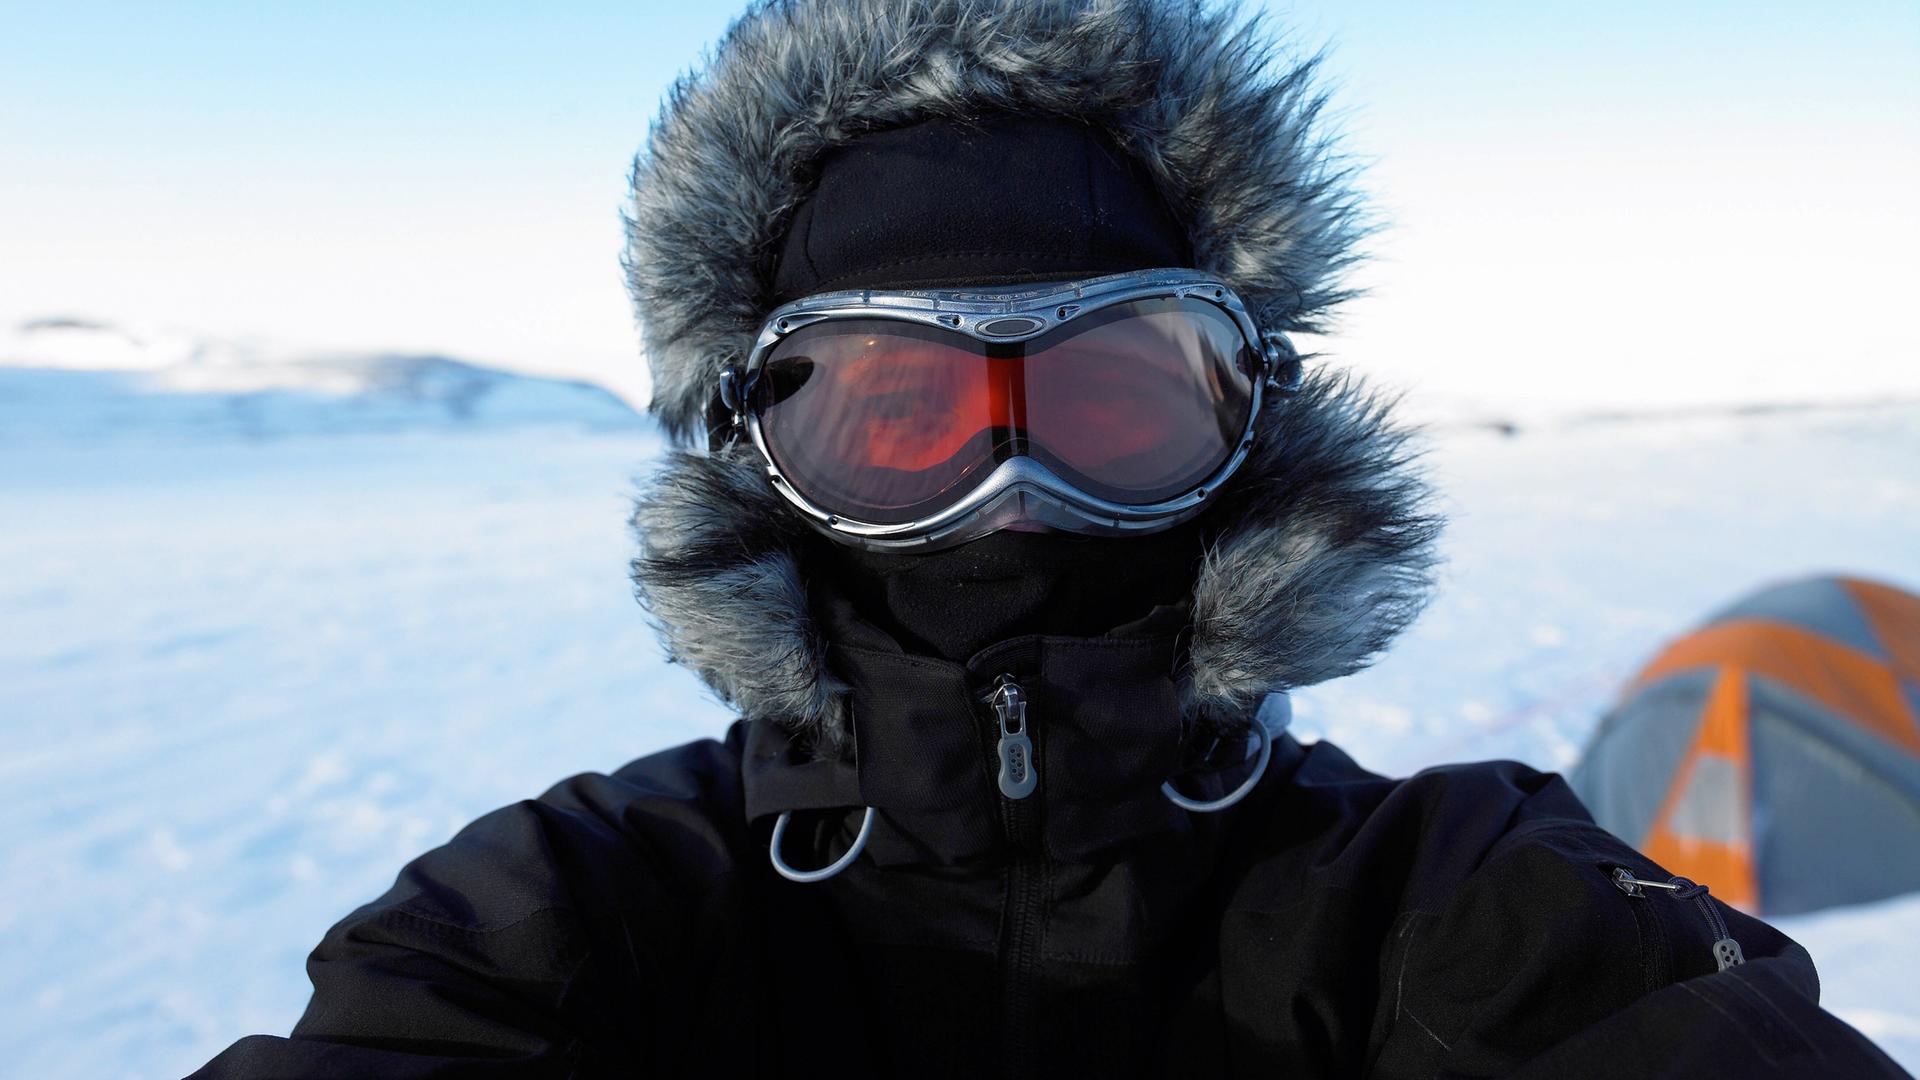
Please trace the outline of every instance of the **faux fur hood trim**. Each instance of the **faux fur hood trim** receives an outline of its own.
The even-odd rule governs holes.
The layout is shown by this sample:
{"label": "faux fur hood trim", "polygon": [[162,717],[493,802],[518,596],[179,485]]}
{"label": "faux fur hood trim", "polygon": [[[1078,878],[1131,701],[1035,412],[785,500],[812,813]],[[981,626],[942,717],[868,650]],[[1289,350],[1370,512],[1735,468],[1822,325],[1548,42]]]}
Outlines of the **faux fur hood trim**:
{"label": "faux fur hood trim", "polygon": [[1316,122],[1324,101],[1313,85],[1314,60],[1286,61],[1255,19],[1242,19],[1235,5],[1180,0],[761,0],[735,22],[705,66],[677,80],[633,168],[625,266],[653,378],[652,409],[675,440],[696,436],[718,369],[744,357],[770,305],[773,254],[825,151],[865,132],[937,117],[969,118],[1000,110],[1073,118],[1100,127],[1144,164],[1188,231],[1197,268],[1218,275],[1238,292],[1264,330],[1316,330],[1326,308],[1346,296],[1337,282],[1360,232],[1347,171],[1333,155]]}
{"label": "faux fur hood trim", "polygon": [[[1428,490],[1415,471],[1407,434],[1389,422],[1385,403],[1344,374],[1316,373],[1296,396],[1273,396],[1263,410],[1254,451],[1206,511],[1227,525],[1201,564],[1193,594],[1191,636],[1179,682],[1185,716],[1196,728],[1231,731],[1249,722],[1264,696],[1358,671],[1412,620],[1424,602],[1440,522],[1425,512]],[[638,498],[633,522],[641,549],[631,565],[636,592],[675,660],[691,667],[724,700],[750,718],[774,718],[827,753],[843,752],[850,737],[846,688],[826,666],[827,642],[809,605],[804,550],[823,540],[774,492],[753,449],[736,444],[709,458],[673,450]]]}

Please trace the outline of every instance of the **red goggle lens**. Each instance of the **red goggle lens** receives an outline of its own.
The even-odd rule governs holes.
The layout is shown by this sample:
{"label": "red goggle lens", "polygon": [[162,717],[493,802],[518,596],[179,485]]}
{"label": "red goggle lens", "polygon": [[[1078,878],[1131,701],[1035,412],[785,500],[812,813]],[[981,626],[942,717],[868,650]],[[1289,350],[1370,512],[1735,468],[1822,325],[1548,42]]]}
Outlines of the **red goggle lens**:
{"label": "red goggle lens", "polygon": [[1200,484],[1229,458],[1247,426],[1257,358],[1237,323],[1220,307],[1188,298],[1157,298],[1114,305],[1023,343],[991,344],[957,332],[896,320],[871,318],[823,321],[795,331],[772,348],[754,381],[750,402],[775,465],[802,496],[843,516],[875,524],[900,524],[928,516],[959,499],[1000,462],[1022,453],[1033,457],[1087,494],[1111,502],[1142,505],[1173,499]]}

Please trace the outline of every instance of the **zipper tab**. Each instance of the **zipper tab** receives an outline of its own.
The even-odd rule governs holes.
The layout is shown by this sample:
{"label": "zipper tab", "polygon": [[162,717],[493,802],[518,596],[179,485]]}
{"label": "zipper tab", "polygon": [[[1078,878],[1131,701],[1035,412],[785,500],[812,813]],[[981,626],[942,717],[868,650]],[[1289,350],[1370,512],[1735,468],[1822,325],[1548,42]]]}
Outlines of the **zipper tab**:
{"label": "zipper tab", "polygon": [[1745,959],[1739,943],[1731,937],[1727,937],[1715,942],[1713,948],[1714,954],[1719,971],[1724,971],[1731,967],[1744,963]]}
{"label": "zipper tab", "polygon": [[1007,799],[1018,800],[1028,797],[1036,787],[1038,778],[1027,721],[1027,700],[1021,687],[1008,675],[1000,675],[990,700],[998,721],[998,787]]}

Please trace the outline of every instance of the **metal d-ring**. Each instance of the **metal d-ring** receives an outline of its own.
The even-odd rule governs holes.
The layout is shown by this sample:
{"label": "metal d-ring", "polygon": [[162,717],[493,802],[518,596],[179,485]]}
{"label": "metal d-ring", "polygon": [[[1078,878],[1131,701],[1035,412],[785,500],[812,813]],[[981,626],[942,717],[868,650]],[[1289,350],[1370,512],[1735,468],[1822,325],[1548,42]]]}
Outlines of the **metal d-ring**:
{"label": "metal d-ring", "polygon": [[875,821],[875,808],[867,805],[861,826],[850,848],[833,863],[821,868],[807,871],[797,870],[786,863],[780,853],[781,842],[793,811],[782,812],[776,820],[769,847],[769,856],[773,868],[785,878],[798,883],[813,883],[832,878],[846,869],[861,853],[868,840]]}
{"label": "metal d-ring", "polygon": [[1210,801],[1193,800],[1177,791],[1170,780],[1163,782],[1162,789],[1164,795],[1176,805],[1188,811],[1198,813],[1212,813],[1224,810],[1236,804],[1252,791],[1264,774],[1269,764],[1272,752],[1272,735],[1264,724],[1257,719],[1250,725],[1260,744],[1257,761],[1251,774],[1240,785],[1223,797]]}

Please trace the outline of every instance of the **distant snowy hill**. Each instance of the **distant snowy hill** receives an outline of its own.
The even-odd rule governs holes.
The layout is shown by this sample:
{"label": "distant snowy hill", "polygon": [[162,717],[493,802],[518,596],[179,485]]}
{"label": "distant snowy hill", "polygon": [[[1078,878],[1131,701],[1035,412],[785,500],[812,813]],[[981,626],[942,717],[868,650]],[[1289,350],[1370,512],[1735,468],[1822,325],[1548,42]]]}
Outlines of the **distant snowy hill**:
{"label": "distant snowy hill", "polygon": [[647,421],[614,394],[599,385],[508,372],[442,356],[380,353],[317,354],[172,330],[136,331],[81,319],[43,319],[0,333],[0,442],[39,437],[94,438],[152,434],[234,436],[254,438],[351,432],[515,427],[553,425],[599,429],[644,427]]}

